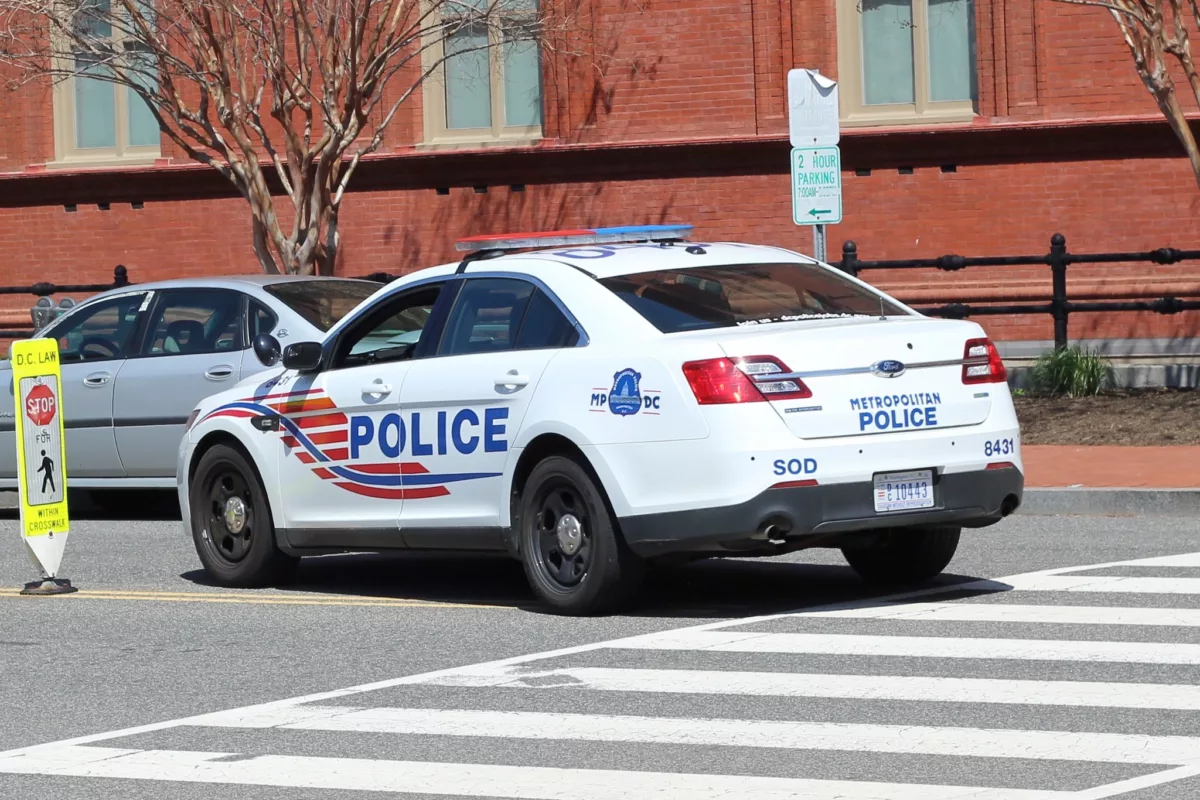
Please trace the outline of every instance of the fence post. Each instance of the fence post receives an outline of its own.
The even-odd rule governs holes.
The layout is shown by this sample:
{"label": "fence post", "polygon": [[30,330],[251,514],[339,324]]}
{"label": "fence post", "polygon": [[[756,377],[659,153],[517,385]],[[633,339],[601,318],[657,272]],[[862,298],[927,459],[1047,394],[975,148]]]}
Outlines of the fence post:
{"label": "fence post", "polygon": [[1068,313],[1066,275],[1068,261],[1065,237],[1059,232],[1051,237],[1051,247],[1047,260],[1052,270],[1052,300],[1051,304],[1054,323],[1054,338],[1056,350],[1066,349],[1068,342]]}
{"label": "fence post", "polygon": [[128,280],[127,269],[124,265],[118,264],[114,269],[113,273],[114,279],[113,284],[114,288],[126,286],[129,282]]}
{"label": "fence post", "polygon": [[843,242],[842,251],[842,259],[838,266],[844,272],[852,276],[857,277],[858,273],[858,262],[857,247],[854,241],[848,240]]}

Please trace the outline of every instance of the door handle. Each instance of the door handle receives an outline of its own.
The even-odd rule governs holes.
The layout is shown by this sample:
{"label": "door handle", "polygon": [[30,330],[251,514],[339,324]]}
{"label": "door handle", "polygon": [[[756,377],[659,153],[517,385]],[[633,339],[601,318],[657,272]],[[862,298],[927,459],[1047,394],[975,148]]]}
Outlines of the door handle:
{"label": "door handle", "polygon": [[222,380],[229,377],[233,374],[233,370],[232,366],[226,365],[220,365],[209,368],[204,374],[207,379],[214,380]]}
{"label": "door handle", "polygon": [[383,383],[372,383],[362,388],[361,393],[365,395],[376,395],[385,396],[392,393],[392,388],[389,384]]}
{"label": "door handle", "polygon": [[85,385],[93,387],[99,387],[107,384],[111,378],[111,374],[106,372],[98,372],[86,376],[83,381]]}
{"label": "door handle", "polygon": [[519,374],[517,370],[510,370],[508,373],[495,379],[495,385],[497,388],[508,387],[523,387],[529,384],[530,380],[528,376]]}

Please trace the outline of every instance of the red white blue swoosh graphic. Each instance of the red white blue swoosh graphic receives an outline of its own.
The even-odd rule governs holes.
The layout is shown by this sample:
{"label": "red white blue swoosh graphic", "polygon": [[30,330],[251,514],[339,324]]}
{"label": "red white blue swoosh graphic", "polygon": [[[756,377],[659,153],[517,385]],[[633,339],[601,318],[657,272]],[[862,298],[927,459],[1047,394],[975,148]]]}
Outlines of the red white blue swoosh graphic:
{"label": "red white blue swoosh graphic", "polygon": [[382,499],[422,499],[446,496],[452,494],[446,484],[501,476],[501,473],[453,473],[433,474],[421,463],[414,461],[391,461],[375,463],[338,463],[348,461],[349,419],[320,388],[246,398],[220,406],[206,415],[205,419],[220,417],[249,418],[274,415],[279,417],[282,443],[288,453],[305,465],[309,465],[316,476],[346,491],[366,497]]}

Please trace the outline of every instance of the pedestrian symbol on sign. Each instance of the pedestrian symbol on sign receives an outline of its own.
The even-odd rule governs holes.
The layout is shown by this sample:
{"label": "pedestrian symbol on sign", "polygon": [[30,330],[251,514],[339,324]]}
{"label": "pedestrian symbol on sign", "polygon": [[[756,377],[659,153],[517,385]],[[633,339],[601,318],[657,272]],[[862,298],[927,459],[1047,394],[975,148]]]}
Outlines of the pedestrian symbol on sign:
{"label": "pedestrian symbol on sign", "polygon": [[53,475],[54,465],[54,461],[47,455],[45,450],[41,450],[42,462],[37,472],[41,473],[45,472],[42,484],[42,491],[45,495],[47,491],[47,484],[49,484],[51,494],[55,491],[55,487]]}

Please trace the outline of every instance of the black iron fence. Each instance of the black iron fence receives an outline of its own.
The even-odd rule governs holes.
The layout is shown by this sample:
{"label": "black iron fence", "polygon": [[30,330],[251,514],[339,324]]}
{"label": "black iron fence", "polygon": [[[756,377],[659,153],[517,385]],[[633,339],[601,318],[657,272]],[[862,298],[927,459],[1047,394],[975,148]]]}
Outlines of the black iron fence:
{"label": "black iron fence", "polygon": [[[1188,310],[1200,310],[1200,293],[1183,293],[1185,297],[1167,296],[1152,300],[1101,300],[1073,301],[1068,298],[1067,267],[1073,265],[1083,265],[1147,263],[1163,266],[1189,261],[1200,261],[1200,251],[1165,248],[1141,252],[1079,254],[1069,252],[1063,234],[1051,236],[1049,253],[1043,255],[978,257],[951,255],[921,259],[864,261],[860,259],[856,244],[851,240],[843,244],[842,259],[833,265],[853,276],[867,269],[938,269],[949,273],[972,267],[1015,267],[1048,266],[1051,273],[1051,298],[1049,302],[985,303],[950,302],[939,306],[915,307],[920,313],[956,319],[988,315],[1049,314],[1054,320],[1055,348],[1067,347],[1068,340],[1068,321],[1071,313],[1149,311],[1161,314],[1173,314]],[[51,295],[69,293],[95,293],[129,285],[128,271],[122,264],[113,269],[113,282],[105,284],[75,284],[59,285],[43,282],[25,286],[0,286],[0,295],[30,295],[40,298],[31,310],[31,319],[39,329],[71,306],[69,301],[56,307],[48,300]],[[0,338],[19,338],[31,336],[35,330],[0,321]],[[384,272],[375,272],[359,278],[382,283],[389,282],[399,276]]]}
{"label": "black iron fence", "polygon": [[26,327],[26,323],[10,323],[0,320],[0,338],[25,338],[33,335],[35,330],[43,327],[59,315],[74,306],[74,302],[64,299],[57,307],[49,299],[51,295],[73,293],[93,294],[129,285],[128,272],[126,266],[118,265],[113,269],[113,282],[103,284],[57,284],[43,282],[22,286],[0,286],[0,295],[29,295],[39,298],[30,310],[31,321],[35,327]]}
{"label": "black iron fence", "polygon": [[1010,267],[1049,266],[1051,274],[1051,298],[1049,302],[990,303],[985,304],[956,302],[930,307],[914,307],[923,314],[957,319],[985,315],[1049,314],[1053,317],[1055,348],[1067,347],[1069,315],[1078,312],[1104,312],[1149,311],[1161,314],[1173,314],[1186,310],[1200,310],[1200,295],[1184,293],[1189,299],[1167,296],[1152,300],[1071,301],[1068,297],[1067,266],[1124,263],[1147,263],[1165,266],[1191,260],[1200,260],[1200,250],[1184,250],[1165,248],[1144,252],[1076,254],[1068,251],[1065,236],[1056,233],[1051,237],[1049,253],[1043,255],[984,257],[969,257],[950,255],[923,259],[864,261],[859,258],[856,244],[850,240],[843,244],[841,261],[833,264],[854,277],[864,269],[906,269],[935,268],[950,273],[970,267]]}

